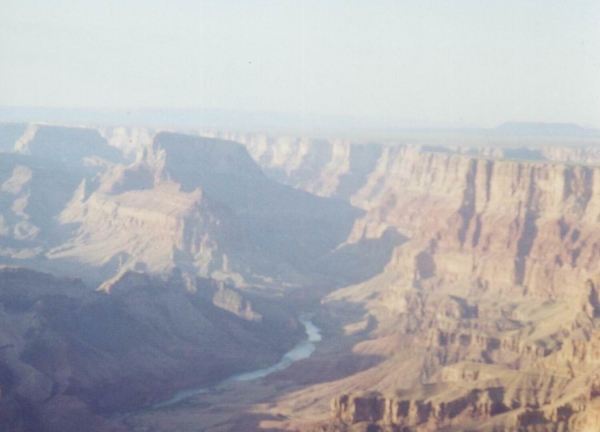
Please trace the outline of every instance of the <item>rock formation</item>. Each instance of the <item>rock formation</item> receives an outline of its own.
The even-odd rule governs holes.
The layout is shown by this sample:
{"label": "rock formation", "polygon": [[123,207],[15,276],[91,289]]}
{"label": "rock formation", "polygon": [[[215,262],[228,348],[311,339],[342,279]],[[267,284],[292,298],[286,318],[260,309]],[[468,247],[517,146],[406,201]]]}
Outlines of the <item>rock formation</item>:
{"label": "rock formation", "polygon": [[[353,351],[383,354],[389,359],[375,369],[345,379],[335,386],[379,391],[380,395],[353,393],[332,397],[332,423],[324,428],[362,430],[431,430],[457,427],[475,430],[574,430],[593,423],[598,361],[598,244],[597,225],[600,218],[600,171],[594,166],[564,164],[543,156],[536,160],[504,160],[505,149],[487,151],[495,157],[482,157],[483,149],[478,149],[476,157],[454,149],[430,149],[408,145],[388,145],[372,151],[381,157],[349,201],[368,212],[357,220],[347,243],[378,237],[393,228],[409,240],[397,247],[383,274],[363,284],[336,291],[323,301],[331,310],[346,310],[348,302],[366,306],[366,312],[378,321],[368,340],[355,345]],[[554,154],[554,159],[585,158],[583,149],[567,149],[562,153],[546,149],[538,154]],[[417,371],[419,376],[402,377],[401,370]],[[374,378],[388,370],[389,375],[383,382]],[[345,314],[348,325],[357,319]]]}
{"label": "rock formation", "polygon": [[176,274],[167,282],[139,273],[126,273],[110,287],[110,294],[92,291],[78,280],[58,279],[48,275],[20,269],[0,269],[0,386],[2,390],[0,409],[0,424],[24,422],[33,430],[56,431],[76,431],[76,424],[90,424],[85,430],[118,430],[118,425],[102,419],[98,414],[121,411],[149,404],[182,387],[210,385],[234,373],[275,362],[302,334],[285,309],[272,307],[272,300],[258,296],[248,299],[231,287],[208,280],[195,279],[196,292],[189,292]]}
{"label": "rock formation", "polygon": [[[594,430],[600,420],[600,173],[596,138],[585,135],[574,140],[506,136],[505,128],[486,138],[453,136],[445,140],[415,135],[396,142],[373,143],[218,132],[186,134],[135,128],[93,130],[14,125],[0,128],[0,258],[4,262],[86,279],[102,289],[93,293],[81,286],[67,290],[36,291],[38,283],[53,287],[64,283],[38,274],[23,277],[24,295],[3,287],[5,307],[19,318],[7,319],[5,339],[21,354],[4,357],[5,383],[0,414],[16,423],[23,395],[38,407],[38,417],[54,409],[52,404],[82,403],[93,412],[110,411],[116,376],[133,380],[130,396],[142,403],[158,392],[173,389],[191,376],[207,381],[207,365],[220,364],[229,371],[241,369],[234,356],[253,355],[260,362],[280,352],[282,339],[295,333],[287,312],[275,311],[292,298],[306,304],[323,295],[316,316],[326,328],[330,344],[302,365],[290,392],[255,402],[246,415],[270,414],[269,425],[291,430],[356,431],[500,430],[561,431]],[[62,319],[81,320],[80,332],[108,321],[107,334],[72,332]],[[102,354],[95,360],[76,353],[77,368],[65,360],[72,344]],[[193,369],[188,360],[203,360],[205,369]],[[213,353],[197,350],[218,340]],[[145,334],[149,325],[166,331]],[[148,372],[148,388],[137,387]],[[50,361],[37,363],[41,351]],[[136,371],[127,365],[135,355]],[[101,362],[110,358],[115,370]],[[129,329],[118,336],[115,327]],[[156,382],[171,382],[166,390]],[[51,148],[53,157],[41,158]]]}
{"label": "rock formation", "polygon": [[[324,278],[349,282],[343,263],[350,252],[337,253],[337,248],[344,243],[355,219],[361,212],[344,202],[327,200],[282,185],[266,177],[242,145],[234,142],[166,132],[119,128],[104,130],[33,125],[27,128],[1,163],[0,230],[4,243],[0,253],[6,264],[27,266],[64,275],[80,276],[94,286],[134,268],[165,276],[176,267],[191,275],[227,280],[239,286],[255,285],[275,287],[313,283]],[[379,270],[392,252],[388,245],[375,265]],[[18,134],[9,128],[8,139]],[[85,266],[87,272],[72,271]],[[44,153],[51,153],[51,157],[41,158]]]}

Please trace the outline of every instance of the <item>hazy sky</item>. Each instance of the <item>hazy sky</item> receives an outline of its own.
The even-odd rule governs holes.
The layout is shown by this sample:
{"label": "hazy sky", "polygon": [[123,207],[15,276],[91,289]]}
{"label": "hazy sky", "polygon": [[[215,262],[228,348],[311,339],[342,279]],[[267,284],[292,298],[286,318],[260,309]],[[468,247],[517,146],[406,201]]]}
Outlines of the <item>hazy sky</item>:
{"label": "hazy sky", "polygon": [[574,122],[600,128],[600,1],[596,0],[393,1],[177,0],[0,0],[0,105],[117,108],[159,107],[232,109],[236,110],[365,116],[392,119],[423,119],[444,124],[491,126],[507,120]]}

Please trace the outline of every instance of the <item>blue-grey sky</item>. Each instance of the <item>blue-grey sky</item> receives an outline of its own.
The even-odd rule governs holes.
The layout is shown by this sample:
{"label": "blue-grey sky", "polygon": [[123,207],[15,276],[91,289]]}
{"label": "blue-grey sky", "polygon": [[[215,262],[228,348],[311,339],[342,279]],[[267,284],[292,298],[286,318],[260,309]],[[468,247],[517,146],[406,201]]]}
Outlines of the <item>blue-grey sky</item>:
{"label": "blue-grey sky", "polygon": [[600,3],[596,0],[438,0],[302,1],[268,0],[0,0],[0,105],[21,106],[111,108],[115,109],[148,107],[195,108],[358,116],[392,119],[418,119],[440,124],[490,126],[506,121],[572,122],[600,128]]}

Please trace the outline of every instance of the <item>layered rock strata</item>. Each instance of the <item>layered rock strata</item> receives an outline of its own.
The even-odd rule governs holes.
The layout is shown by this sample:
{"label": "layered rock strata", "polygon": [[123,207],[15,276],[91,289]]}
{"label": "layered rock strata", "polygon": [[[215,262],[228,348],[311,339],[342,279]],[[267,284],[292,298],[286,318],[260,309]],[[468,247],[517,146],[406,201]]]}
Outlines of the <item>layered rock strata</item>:
{"label": "layered rock strata", "polygon": [[[394,253],[383,273],[370,281],[334,292],[324,300],[324,306],[345,319],[347,329],[357,328],[361,322],[375,322],[365,340],[355,345],[351,352],[385,356],[380,365],[328,385],[314,385],[287,399],[297,407],[312,394],[322,394],[321,405],[332,396],[332,419],[326,430],[453,430],[577,430],[593,423],[597,401],[597,369],[600,363],[598,289],[600,282],[598,225],[600,218],[600,169],[583,163],[594,158],[594,150],[546,148],[528,152],[497,149],[428,148],[408,145],[384,145],[373,149],[375,165],[348,200],[368,213],[356,221],[346,244],[377,238],[392,228],[408,239]],[[285,179],[291,185],[304,160],[310,166],[312,146],[296,144],[296,160],[288,147],[279,163],[288,169]],[[337,180],[330,177],[330,188],[312,190],[326,196],[335,196]],[[307,178],[294,186],[311,190]],[[276,165],[276,158],[263,157],[263,164]],[[380,394],[364,396],[359,390],[375,390]],[[332,388],[356,391],[340,396]],[[277,155],[266,145],[262,155]],[[558,163],[557,160],[578,160],[579,164]],[[306,407],[303,416],[316,415]]]}

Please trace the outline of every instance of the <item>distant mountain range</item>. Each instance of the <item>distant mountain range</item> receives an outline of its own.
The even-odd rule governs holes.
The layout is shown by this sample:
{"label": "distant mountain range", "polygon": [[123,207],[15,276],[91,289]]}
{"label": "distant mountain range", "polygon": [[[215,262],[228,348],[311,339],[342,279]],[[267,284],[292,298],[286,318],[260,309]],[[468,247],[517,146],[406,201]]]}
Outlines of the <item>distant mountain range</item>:
{"label": "distant mountain range", "polygon": [[164,127],[175,128],[228,128],[257,130],[262,129],[276,130],[307,131],[369,130],[420,129],[432,129],[447,128],[451,125],[416,119],[406,119],[376,118],[347,115],[325,115],[305,113],[259,112],[249,112],[233,110],[193,108],[154,108],[120,109],[58,108],[44,107],[14,107],[0,106],[0,122],[40,122],[44,123],[97,126],[116,125]]}
{"label": "distant mountain range", "polygon": [[383,134],[387,137],[407,132],[422,134],[434,133],[480,135],[541,136],[586,137],[600,136],[600,130],[570,123],[506,122],[494,128],[480,128],[473,126],[455,125],[418,119],[373,118],[358,116],[304,114],[296,113],[248,112],[228,110],[193,108],[165,108],[113,109],[63,108],[37,107],[14,107],[0,106],[0,122],[13,122],[24,123],[37,122],[66,125],[106,126],[119,125],[156,127],[183,130],[190,128],[199,129],[219,129],[257,131],[283,131],[305,135],[330,132],[348,134]]}
{"label": "distant mountain range", "polygon": [[506,135],[529,136],[554,136],[577,137],[583,137],[600,136],[600,130],[598,129],[584,127],[571,123],[553,123],[531,122],[507,122],[495,128],[495,131]]}

